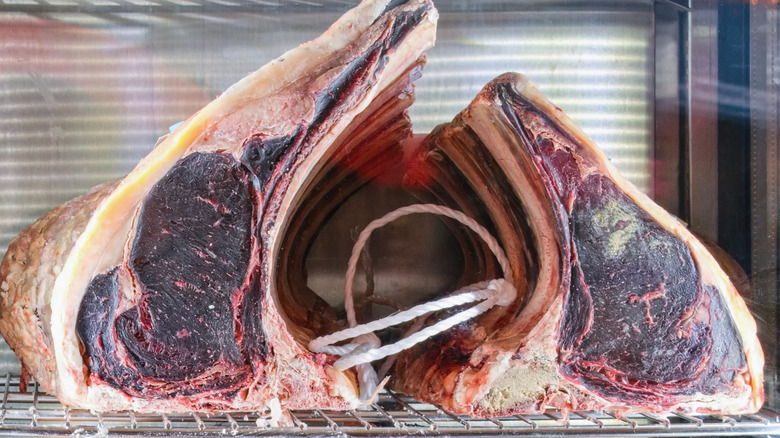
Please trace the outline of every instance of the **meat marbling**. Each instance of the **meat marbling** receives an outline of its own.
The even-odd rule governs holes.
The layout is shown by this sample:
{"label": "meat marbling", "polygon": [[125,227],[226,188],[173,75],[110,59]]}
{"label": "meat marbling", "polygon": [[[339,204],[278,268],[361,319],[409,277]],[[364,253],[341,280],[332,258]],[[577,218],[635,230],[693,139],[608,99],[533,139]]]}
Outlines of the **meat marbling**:
{"label": "meat marbling", "polygon": [[[433,44],[437,11],[425,0],[372,0],[345,15],[320,38],[291,51],[239,82],[169,135],[124,179],[103,185],[47,214],[13,241],[0,268],[0,331],[42,387],[66,404],[101,411],[259,410],[279,399],[285,408],[354,408],[359,404],[354,373],[331,368],[334,357],[305,350],[308,339],[338,328],[330,308],[305,287],[302,245],[285,244],[284,237],[310,239],[333,208],[362,181],[338,162],[363,167],[362,176],[380,174],[382,166],[402,153],[397,144],[412,132],[404,111],[413,99],[410,84],[419,74],[425,50]],[[732,284],[706,249],[677,221],[622,178],[599,150],[526,79],[509,73],[491,82],[453,122],[438,128],[423,143],[405,181],[490,226],[510,256],[519,299],[507,308],[496,308],[401,355],[393,371],[395,388],[458,413],[481,415],[538,412],[544,407],[741,413],[757,410],[763,402],[762,356],[753,319]],[[495,277],[500,274],[488,251],[464,234],[465,270]]]}
{"label": "meat marbling", "polygon": [[[259,410],[278,399],[285,408],[354,408],[359,403],[353,371],[340,372],[331,366],[332,358],[307,352],[303,334],[280,309],[288,291],[276,289],[277,261],[285,229],[299,199],[330,160],[363,145],[354,139],[370,133],[387,148],[395,148],[411,132],[405,110],[412,100],[411,82],[419,76],[426,49],[433,45],[437,13],[429,0],[367,0],[338,20],[324,35],[291,51],[238,82],[171,133],[127,176],[56,208],[23,232],[11,244],[0,268],[0,332],[41,386],[68,405],[101,411],[131,409],[138,411]],[[386,116],[366,119],[381,110]],[[315,296],[305,306],[317,306]]]}
{"label": "meat marbling", "polygon": [[423,143],[406,181],[413,186],[427,185],[442,203],[467,211],[491,225],[510,257],[520,296],[512,307],[495,309],[471,323],[466,323],[402,354],[394,368],[394,388],[461,414],[486,415],[538,412],[549,406],[565,409],[601,409],[741,413],[757,411],[763,403],[763,354],[756,335],[756,324],[741,297],[709,252],[683,225],[623,178],[594,144],[561,111],[544,98],[529,80],[517,74],[505,74],[490,82],[451,123],[438,127]]}

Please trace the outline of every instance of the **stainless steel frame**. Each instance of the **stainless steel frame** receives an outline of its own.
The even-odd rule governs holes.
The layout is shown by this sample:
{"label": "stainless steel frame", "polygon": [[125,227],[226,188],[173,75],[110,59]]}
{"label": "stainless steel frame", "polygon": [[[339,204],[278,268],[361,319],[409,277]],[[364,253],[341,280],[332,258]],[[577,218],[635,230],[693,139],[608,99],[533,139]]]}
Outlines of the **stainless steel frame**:
{"label": "stainless steel frame", "polygon": [[710,0],[692,0],[691,11],[688,17],[687,53],[688,57],[686,83],[688,92],[687,101],[687,124],[685,130],[688,152],[687,163],[688,203],[689,207],[688,218],[691,229],[712,242],[718,242],[718,207],[717,196],[712,195],[718,193],[717,130],[718,62],[717,37],[717,2]]}
{"label": "stainless steel frame", "polygon": [[[750,43],[751,67],[750,83],[751,139],[750,173],[751,195],[751,243],[753,271],[752,288],[755,302],[761,304],[754,309],[761,323],[762,345],[768,353],[766,370],[777,372],[777,356],[771,352],[777,352],[778,258],[778,227],[780,223],[778,219],[778,201],[780,197],[780,135],[777,128],[780,123],[779,107],[780,67],[780,38],[778,32],[780,28],[780,14],[777,8],[760,3],[752,6],[750,19],[751,29]],[[769,392],[770,403],[776,404],[777,390]]]}

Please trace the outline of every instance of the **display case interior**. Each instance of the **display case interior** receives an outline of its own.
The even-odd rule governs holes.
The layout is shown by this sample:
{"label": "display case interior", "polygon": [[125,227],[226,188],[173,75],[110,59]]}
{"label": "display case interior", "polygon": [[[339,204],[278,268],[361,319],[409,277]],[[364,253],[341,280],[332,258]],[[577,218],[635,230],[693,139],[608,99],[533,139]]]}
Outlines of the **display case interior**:
{"label": "display case interior", "polygon": [[[20,388],[20,362],[4,343],[0,349],[0,391],[4,391],[0,419],[0,434],[37,434],[106,433],[120,435],[254,433],[393,435],[452,433],[461,435],[502,434],[653,435],[780,434],[777,363],[779,169],[780,11],[776,2],[684,0],[481,0],[440,0],[436,46],[428,52],[422,77],[415,82],[415,103],[408,109],[415,133],[425,135],[463,110],[486,83],[504,72],[515,71],[530,77],[543,93],[599,145],[622,174],[706,242],[719,246],[733,260],[732,278],[756,320],[765,359],[766,403],[756,415],[723,416],[579,411],[564,415],[554,409],[543,415],[479,419],[456,416],[388,390],[366,411],[328,412],[319,410],[293,413],[293,429],[272,429],[265,413],[164,415],[100,414],[64,408],[34,384]],[[174,125],[193,114],[235,82],[293,47],[317,37],[358,1],[338,0],[0,0],[0,258],[15,235],[55,206],[128,173]],[[388,303],[404,308],[442,293],[459,278],[464,262],[449,227],[432,215],[396,221],[371,238],[370,263],[359,268],[355,290],[372,289],[377,298],[364,311],[373,318],[391,313]],[[391,166],[386,175],[367,182],[330,214],[329,221],[306,244],[306,284],[343,317],[344,274],[356,236],[369,222],[396,208],[419,201],[419,194],[399,183]]]}

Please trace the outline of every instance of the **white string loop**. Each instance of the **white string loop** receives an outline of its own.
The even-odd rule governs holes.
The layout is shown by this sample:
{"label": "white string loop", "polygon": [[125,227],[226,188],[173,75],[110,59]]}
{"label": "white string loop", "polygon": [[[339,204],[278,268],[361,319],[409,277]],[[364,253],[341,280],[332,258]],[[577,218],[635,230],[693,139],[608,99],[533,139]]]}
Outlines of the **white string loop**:
{"label": "white string loop", "polygon": [[[482,314],[496,305],[506,306],[512,302],[516,296],[516,289],[504,279],[492,280],[486,290],[454,296],[447,298],[458,298],[466,296],[471,298],[462,304],[485,299],[482,303],[442,320],[415,333],[393,344],[363,351],[354,350],[344,355],[334,363],[334,367],[342,371],[357,365],[364,364],[396,354],[454,326]],[[427,313],[449,307],[453,307],[460,304],[456,304],[449,306],[430,309]],[[429,303],[417,307],[431,307]],[[404,320],[414,319],[418,315]],[[394,324],[386,324],[384,328]],[[494,292],[491,296],[488,291]],[[391,317],[382,319],[391,319]]]}
{"label": "white string loop", "polygon": [[443,206],[432,204],[415,204],[399,208],[372,222],[360,233],[351,254],[346,275],[345,290],[345,309],[350,327],[355,327],[357,323],[355,316],[353,293],[353,283],[357,268],[358,261],[363,248],[374,231],[404,216],[422,213],[436,214],[448,217],[457,221],[469,228],[481,237],[495,256],[502,270],[505,279],[512,284],[514,283],[509,262],[503,250],[497,240],[481,225],[463,213]]}
{"label": "white string loop", "polygon": [[430,302],[418,305],[405,311],[398,312],[371,322],[316,338],[310,342],[309,349],[316,352],[325,352],[329,354],[346,355],[346,348],[333,345],[339,342],[406,322],[432,312],[490,298],[494,292],[483,288],[487,287],[488,282],[482,282],[478,289],[472,291],[450,296]]}
{"label": "white string loop", "polygon": [[[334,367],[343,371],[356,365],[360,384],[361,400],[368,400],[377,392],[377,375],[370,362],[396,354],[454,326],[482,314],[497,305],[508,306],[516,299],[517,292],[513,284],[513,277],[507,257],[497,240],[481,225],[461,212],[442,206],[431,204],[417,204],[400,208],[370,223],[360,234],[353,248],[347,269],[345,287],[345,309],[350,328],[311,340],[309,347],[310,351],[343,356],[334,363]],[[372,232],[403,216],[418,213],[433,213],[454,219],[472,230],[482,238],[495,256],[504,274],[504,278],[475,284],[462,289],[454,294],[359,326],[356,320],[352,287],[360,255]],[[440,310],[459,306],[478,301],[482,302],[412,334],[396,343],[384,346],[373,332],[395,325],[410,321],[421,316]],[[355,337],[355,342],[340,346],[332,345]]]}

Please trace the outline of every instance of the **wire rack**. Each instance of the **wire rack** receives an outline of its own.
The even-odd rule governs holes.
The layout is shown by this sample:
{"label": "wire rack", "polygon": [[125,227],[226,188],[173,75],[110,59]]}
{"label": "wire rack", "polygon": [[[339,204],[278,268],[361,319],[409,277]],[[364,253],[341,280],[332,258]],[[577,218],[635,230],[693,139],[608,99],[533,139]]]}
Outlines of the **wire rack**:
{"label": "wire rack", "polygon": [[23,393],[19,388],[19,377],[7,374],[3,380],[0,420],[0,436],[133,436],[299,436],[303,437],[320,436],[465,436],[521,435],[534,436],[568,435],[581,437],[598,436],[722,436],[773,435],[780,434],[780,415],[766,408],[754,415],[729,416],[673,414],[663,415],[645,413],[622,416],[614,412],[580,411],[564,415],[558,410],[549,410],[543,415],[521,415],[483,419],[452,415],[430,404],[421,403],[392,391],[384,391],[375,403],[367,410],[335,411],[313,410],[291,412],[292,426],[277,428],[268,426],[267,416],[254,412],[238,412],[211,414],[140,414],[129,411],[103,414],[64,407],[54,397],[39,390],[33,381]]}

